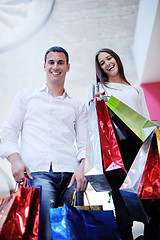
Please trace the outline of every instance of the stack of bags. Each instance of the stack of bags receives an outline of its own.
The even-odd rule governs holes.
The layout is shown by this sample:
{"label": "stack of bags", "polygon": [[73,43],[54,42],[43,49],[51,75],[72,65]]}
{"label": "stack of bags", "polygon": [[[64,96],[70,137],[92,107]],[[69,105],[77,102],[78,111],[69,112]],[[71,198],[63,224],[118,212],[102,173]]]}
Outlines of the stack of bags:
{"label": "stack of bags", "polygon": [[159,168],[160,162],[160,129],[152,122],[148,120],[126,105],[114,97],[112,95],[106,104],[103,99],[96,99],[95,103],[91,102],[89,108],[88,131],[88,135],[86,156],[85,175],[93,187],[97,191],[109,191],[113,188],[119,188],[122,196],[133,220],[147,223],[150,216],[154,215],[160,222],[160,172]]}

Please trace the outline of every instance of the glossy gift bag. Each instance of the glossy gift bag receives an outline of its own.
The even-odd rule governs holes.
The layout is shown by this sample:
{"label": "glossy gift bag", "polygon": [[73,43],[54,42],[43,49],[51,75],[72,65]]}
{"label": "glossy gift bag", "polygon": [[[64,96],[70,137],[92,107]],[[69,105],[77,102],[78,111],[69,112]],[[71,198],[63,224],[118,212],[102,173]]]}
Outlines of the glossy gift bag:
{"label": "glossy gift bag", "polygon": [[13,197],[14,199],[12,203],[13,204],[8,204],[7,200],[4,202],[2,202],[2,210],[4,218],[2,218],[2,226],[0,230],[0,239],[3,240],[15,240],[19,239],[32,240],[38,240],[39,223],[40,205],[40,187],[32,187],[28,186],[28,182],[26,178],[23,184],[24,185],[19,185],[18,190],[14,190],[12,195],[8,199],[12,198]]}
{"label": "glossy gift bag", "polygon": [[16,193],[17,183],[14,190],[10,196],[3,199],[0,205],[0,233],[2,228],[2,227],[6,219],[12,205],[14,201],[16,196]]}
{"label": "glossy gift bag", "polygon": [[146,224],[149,220],[149,217],[152,216],[156,217],[159,222],[160,218],[160,159],[158,150],[157,137],[158,130],[156,128],[144,142],[139,151],[125,179],[123,184],[120,189],[121,194],[127,206],[131,216],[133,220],[140,221]]}
{"label": "glossy gift bag", "polygon": [[154,132],[148,157],[144,171],[143,175],[141,180],[143,184],[140,189],[142,188],[141,195],[141,200],[146,211],[149,216],[155,221],[160,223],[160,151],[159,147],[160,139],[159,140],[160,133],[160,129],[156,128]]}
{"label": "glossy gift bag", "polygon": [[99,130],[101,147],[103,163],[104,167],[105,174],[108,181],[112,186],[117,187],[119,186],[119,183],[123,181],[126,175],[126,169],[125,169],[121,154],[117,140],[113,126],[112,122],[105,103],[103,99],[99,100],[96,99],[96,103],[97,115]]}
{"label": "glossy gift bag", "polygon": [[95,103],[91,102],[90,103],[88,117],[88,134],[86,148],[85,170],[85,175],[88,180],[92,186],[95,190],[100,192],[103,191],[109,191],[112,189],[111,188],[106,178],[104,171],[103,161],[101,147],[99,129],[98,125],[97,112]]}
{"label": "glossy gift bag", "polygon": [[113,211],[109,210],[108,211],[96,210],[79,210],[74,207],[63,204],[65,205],[61,208],[51,208],[50,211],[51,228],[52,234],[52,239],[57,240],[107,240],[105,239],[114,240],[120,240],[118,229],[115,218],[114,219]]}
{"label": "glossy gift bag", "polygon": [[[122,121],[108,106],[108,111],[110,116],[116,137],[121,154],[125,168],[127,171],[128,172],[139,150],[143,143],[143,141]],[[122,180],[120,183],[120,187],[123,182]]]}
{"label": "glossy gift bag", "polygon": [[145,118],[141,115],[136,112],[136,111],[129,107],[125,104],[116,98],[112,96],[111,96],[108,102],[106,102],[106,105],[122,120],[137,136],[143,141],[147,138],[156,126],[155,124]]}

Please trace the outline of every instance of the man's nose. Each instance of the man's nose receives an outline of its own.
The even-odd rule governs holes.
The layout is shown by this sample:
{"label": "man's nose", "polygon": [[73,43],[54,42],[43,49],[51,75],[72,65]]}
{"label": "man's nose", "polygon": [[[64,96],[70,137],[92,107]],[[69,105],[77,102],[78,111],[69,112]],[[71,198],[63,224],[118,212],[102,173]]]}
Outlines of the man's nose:
{"label": "man's nose", "polygon": [[58,63],[54,63],[52,67],[54,68],[52,69],[57,69],[59,67]]}

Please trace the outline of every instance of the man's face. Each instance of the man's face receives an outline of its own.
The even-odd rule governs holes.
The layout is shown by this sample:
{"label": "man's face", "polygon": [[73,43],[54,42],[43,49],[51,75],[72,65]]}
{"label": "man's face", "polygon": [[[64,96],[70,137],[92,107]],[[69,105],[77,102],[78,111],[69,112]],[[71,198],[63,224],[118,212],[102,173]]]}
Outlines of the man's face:
{"label": "man's face", "polygon": [[68,65],[67,63],[65,54],[62,52],[49,52],[47,55],[46,59],[46,63],[44,65],[44,69],[46,72],[47,77],[47,81],[56,83],[60,83],[65,81],[65,77],[67,72],[69,71],[70,67],[69,63]]}

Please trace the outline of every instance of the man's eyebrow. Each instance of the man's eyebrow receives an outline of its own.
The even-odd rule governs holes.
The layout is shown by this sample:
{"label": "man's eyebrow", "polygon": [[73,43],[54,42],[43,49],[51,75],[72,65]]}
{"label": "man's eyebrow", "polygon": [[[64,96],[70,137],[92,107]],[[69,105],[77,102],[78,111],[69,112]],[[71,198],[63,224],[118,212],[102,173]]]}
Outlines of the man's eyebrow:
{"label": "man's eyebrow", "polygon": [[58,60],[58,61],[65,62],[65,60],[60,60],[62,59]]}
{"label": "man's eyebrow", "polygon": [[[61,59],[59,59],[58,62],[66,63],[65,62],[65,60]],[[47,61],[49,62],[47,63],[51,63],[55,61],[51,59]]]}

